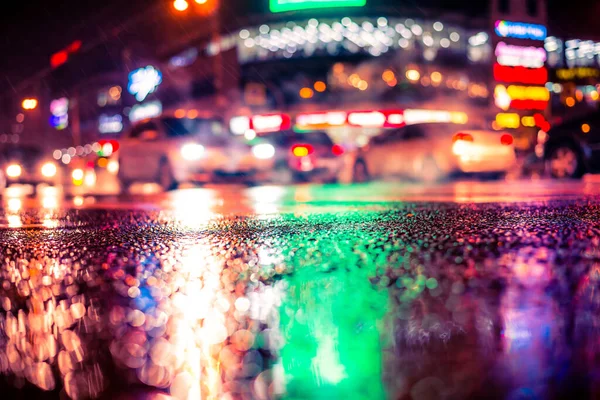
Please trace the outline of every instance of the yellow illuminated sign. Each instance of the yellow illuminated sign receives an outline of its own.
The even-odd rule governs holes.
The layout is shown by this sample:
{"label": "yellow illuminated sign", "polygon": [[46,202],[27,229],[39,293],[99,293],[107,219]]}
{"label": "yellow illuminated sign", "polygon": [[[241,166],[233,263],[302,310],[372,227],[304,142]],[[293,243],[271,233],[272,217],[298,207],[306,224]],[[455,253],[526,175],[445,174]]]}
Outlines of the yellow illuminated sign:
{"label": "yellow illuminated sign", "polygon": [[523,116],[521,120],[522,125],[526,127],[535,127],[536,125],[535,118],[532,116]]}
{"label": "yellow illuminated sign", "polygon": [[515,113],[498,113],[496,116],[496,123],[499,128],[505,128],[516,129],[520,127],[520,118],[519,114]]}
{"label": "yellow illuminated sign", "polygon": [[550,97],[549,91],[544,87],[526,86],[522,86],[512,85],[507,88],[507,92],[511,99],[516,100],[531,100],[548,101]]}
{"label": "yellow illuminated sign", "polygon": [[594,68],[584,67],[576,67],[578,68],[562,69],[557,69],[556,74],[557,78],[561,80],[568,80],[590,78],[600,77],[600,70]]}

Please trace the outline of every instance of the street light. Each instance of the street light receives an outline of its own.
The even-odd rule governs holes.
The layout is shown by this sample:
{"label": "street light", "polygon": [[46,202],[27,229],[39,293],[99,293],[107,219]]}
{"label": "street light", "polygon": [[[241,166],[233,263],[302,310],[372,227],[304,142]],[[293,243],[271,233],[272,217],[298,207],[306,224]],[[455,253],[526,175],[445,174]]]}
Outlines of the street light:
{"label": "street light", "polygon": [[34,98],[27,98],[22,101],[22,108],[25,110],[32,110],[36,108],[38,104],[38,100]]}
{"label": "street light", "polygon": [[207,17],[208,16],[212,16],[217,13],[218,4],[220,0],[193,0],[193,4],[191,0],[174,0],[173,5],[174,9],[179,12],[185,12],[189,11],[193,9],[198,15]]}
{"label": "street light", "polygon": [[188,2],[185,0],[175,0],[173,4],[174,8],[178,11],[185,11],[189,6]]}

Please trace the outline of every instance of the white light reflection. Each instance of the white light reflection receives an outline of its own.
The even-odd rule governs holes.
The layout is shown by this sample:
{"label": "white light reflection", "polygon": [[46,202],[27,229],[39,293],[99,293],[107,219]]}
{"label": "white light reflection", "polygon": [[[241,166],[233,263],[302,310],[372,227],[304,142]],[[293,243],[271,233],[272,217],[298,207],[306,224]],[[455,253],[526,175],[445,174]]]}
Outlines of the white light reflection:
{"label": "white light reflection", "polygon": [[248,194],[254,211],[258,216],[258,218],[268,218],[280,212],[282,200],[286,192],[286,188],[279,186],[263,186],[249,189]]}
{"label": "white light reflection", "polygon": [[192,189],[180,191],[174,194],[172,200],[175,217],[178,221],[186,227],[198,227],[204,225],[217,216],[214,212],[214,208],[220,204],[221,200],[215,196],[215,191],[208,189]]}
{"label": "white light reflection", "polygon": [[58,206],[58,200],[56,196],[44,196],[42,199],[42,204],[43,208],[50,210],[56,209]]}
{"label": "white light reflection", "polygon": [[20,211],[22,207],[22,200],[18,198],[11,198],[8,200],[7,207],[8,211],[12,213],[16,213]]}
{"label": "white light reflection", "polygon": [[18,228],[23,226],[23,224],[20,216],[18,215],[8,215],[7,218],[8,226],[11,228]]}

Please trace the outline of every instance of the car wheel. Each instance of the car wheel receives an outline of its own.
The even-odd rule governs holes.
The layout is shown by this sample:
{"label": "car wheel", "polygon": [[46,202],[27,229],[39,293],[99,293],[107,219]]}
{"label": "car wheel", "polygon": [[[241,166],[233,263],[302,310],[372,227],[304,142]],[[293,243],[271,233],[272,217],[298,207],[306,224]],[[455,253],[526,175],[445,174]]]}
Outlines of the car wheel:
{"label": "car wheel", "polygon": [[0,172],[0,194],[2,194],[5,190],[7,186],[7,180],[5,174],[2,172]]}
{"label": "car wheel", "polygon": [[178,188],[178,184],[174,177],[170,166],[167,160],[162,160],[160,164],[158,173],[157,182],[161,187],[165,191],[170,191]]}
{"label": "car wheel", "polygon": [[551,151],[547,161],[547,167],[549,172],[552,177],[560,179],[571,178],[580,178],[583,174],[583,165],[579,151],[575,149],[572,145],[562,144],[553,148]]}
{"label": "car wheel", "polygon": [[437,162],[433,156],[427,156],[422,159],[420,173],[418,177],[421,181],[428,183],[434,183],[440,181],[442,177],[442,174]]}
{"label": "car wheel", "polygon": [[294,183],[295,178],[293,172],[285,163],[280,163],[275,166],[272,177],[273,182],[277,184],[286,185]]}
{"label": "car wheel", "polygon": [[363,183],[368,181],[369,179],[369,175],[365,161],[360,159],[355,162],[353,169],[352,181],[355,183]]}
{"label": "car wheel", "polygon": [[127,194],[129,191],[132,184],[132,182],[128,180],[119,179],[120,191],[120,193],[123,194]]}
{"label": "car wheel", "polygon": [[500,181],[506,179],[507,172],[493,172],[492,173],[486,174],[486,176],[489,180],[496,181]]}

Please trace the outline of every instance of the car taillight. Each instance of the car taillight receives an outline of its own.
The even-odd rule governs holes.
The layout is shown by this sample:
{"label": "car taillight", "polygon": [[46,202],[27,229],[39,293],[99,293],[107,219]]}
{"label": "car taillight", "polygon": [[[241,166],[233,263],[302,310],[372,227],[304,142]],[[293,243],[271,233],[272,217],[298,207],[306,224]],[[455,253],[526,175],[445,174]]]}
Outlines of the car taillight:
{"label": "car taillight", "polygon": [[453,142],[462,141],[464,141],[473,142],[473,138],[471,134],[465,133],[458,133],[453,136]]}
{"label": "car taillight", "polygon": [[332,146],[332,152],[335,156],[339,156],[343,154],[344,154],[345,151],[343,147],[339,145],[336,144]]}
{"label": "car taillight", "polygon": [[513,136],[509,134],[503,134],[500,139],[501,144],[506,145],[512,145],[514,141]]}
{"label": "car taillight", "polygon": [[313,153],[314,149],[313,148],[310,144],[298,144],[293,146],[292,147],[292,152],[294,156],[299,157],[304,157],[308,155]]}

